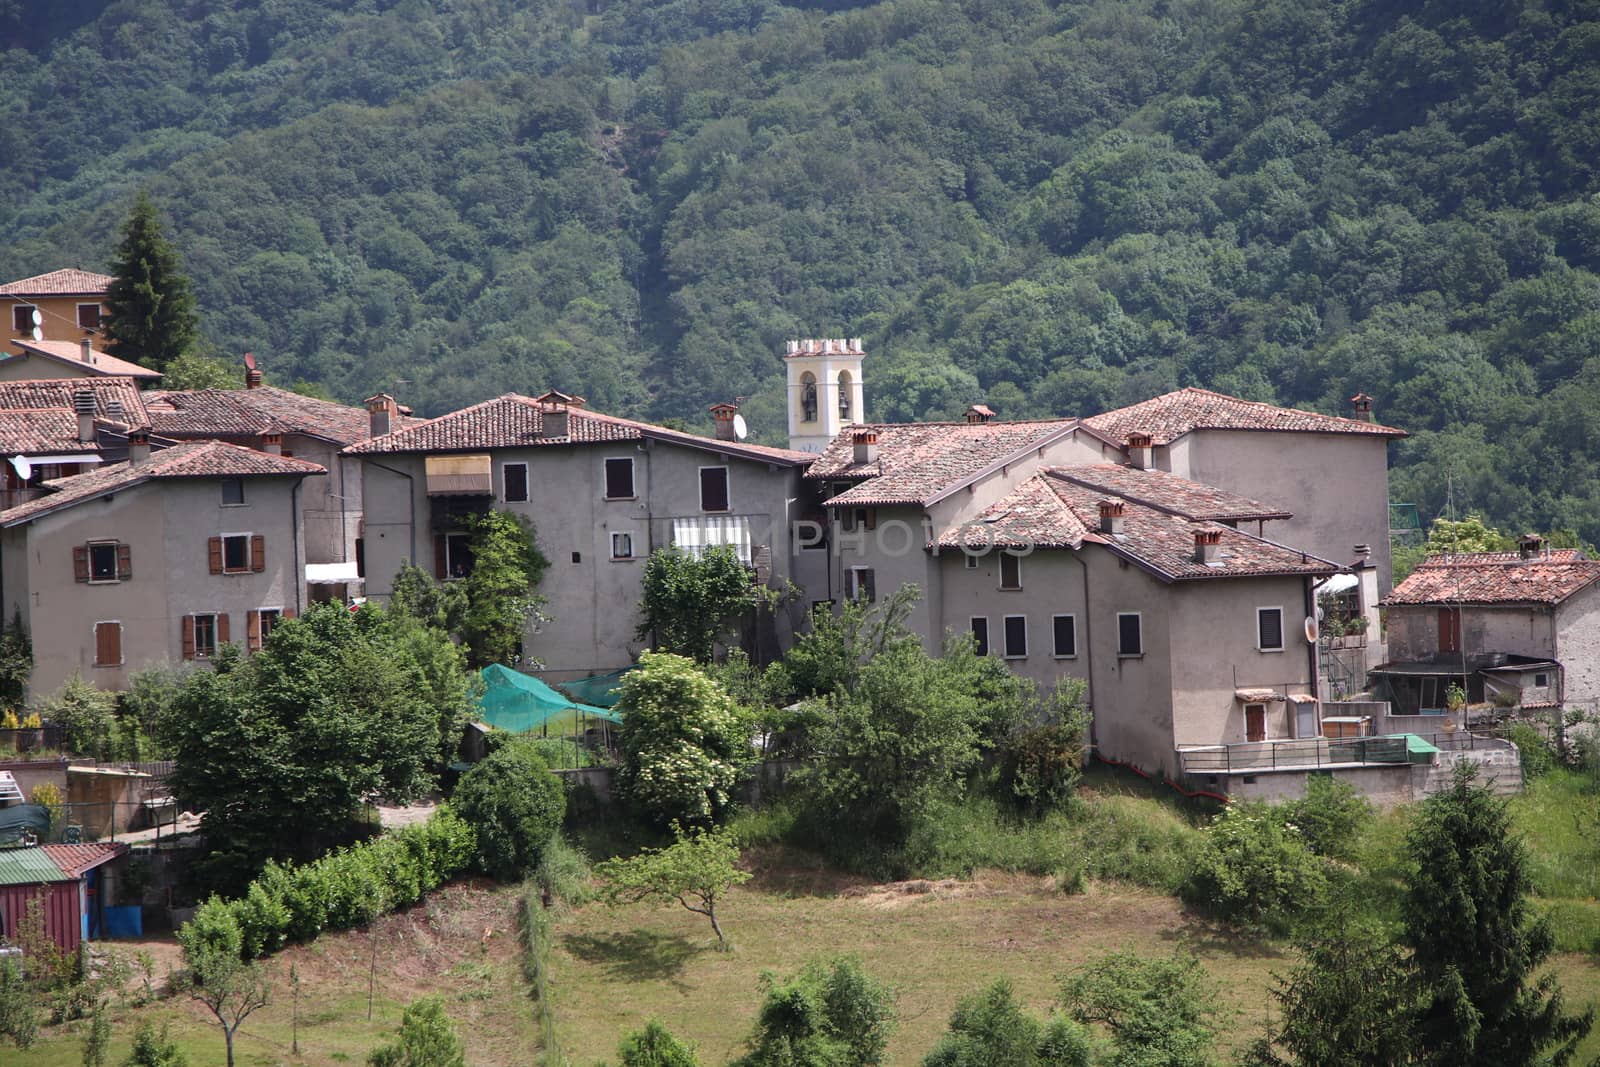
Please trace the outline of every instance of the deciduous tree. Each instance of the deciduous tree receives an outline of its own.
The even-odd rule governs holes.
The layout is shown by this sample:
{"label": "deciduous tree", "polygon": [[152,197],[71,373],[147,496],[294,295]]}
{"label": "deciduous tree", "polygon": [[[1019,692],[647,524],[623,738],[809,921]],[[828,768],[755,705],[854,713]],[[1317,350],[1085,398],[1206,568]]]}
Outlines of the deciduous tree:
{"label": "deciduous tree", "polygon": [[747,881],[752,876],[736,867],[741,851],[726,830],[685,830],[674,825],[675,843],[662,849],[644,849],[634,857],[607,861],[596,866],[596,873],[607,882],[602,895],[609,905],[629,904],[649,900],[678,905],[709,920],[723,951],[730,947],[717,915],[717,907],[731,888]]}

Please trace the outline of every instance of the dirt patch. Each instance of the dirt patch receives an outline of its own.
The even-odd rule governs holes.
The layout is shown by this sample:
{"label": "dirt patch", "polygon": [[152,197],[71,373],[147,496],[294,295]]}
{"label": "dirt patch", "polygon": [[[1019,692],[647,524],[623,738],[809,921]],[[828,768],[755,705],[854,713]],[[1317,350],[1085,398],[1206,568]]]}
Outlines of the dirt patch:
{"label": "dirt patch", "polygon": [[902,908],[926,900],[942,901],[972,897],[986,893],[986,887],[980,882],[949,879],[935,881],[919,879],[913,880],[847,888],[839,894],[843,898],[861,901],[869,906],[886,909]]}

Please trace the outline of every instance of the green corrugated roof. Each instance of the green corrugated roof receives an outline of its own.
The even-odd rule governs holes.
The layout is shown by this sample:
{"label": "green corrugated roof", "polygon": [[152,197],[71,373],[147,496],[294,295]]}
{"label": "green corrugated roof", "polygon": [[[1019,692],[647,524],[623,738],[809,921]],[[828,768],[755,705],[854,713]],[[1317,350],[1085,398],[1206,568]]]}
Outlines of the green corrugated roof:
{"label": "green corrugated roof", "polygon": [[71,881],[40,847],[25,847],[21,848],[0,849],[0,886]]}

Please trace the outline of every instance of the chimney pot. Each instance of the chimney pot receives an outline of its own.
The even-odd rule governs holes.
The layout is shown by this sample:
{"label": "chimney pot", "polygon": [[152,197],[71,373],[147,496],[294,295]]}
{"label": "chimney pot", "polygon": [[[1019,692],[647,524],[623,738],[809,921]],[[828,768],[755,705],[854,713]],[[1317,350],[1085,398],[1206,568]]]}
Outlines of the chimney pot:
{"label": "chimney pot", "polygon": [[1518,539],[1518,545],[1519,555],[1522,560],[1529,560],[1545,556],[1543,536],[1529,532]]}
{"label": "chimney pot", "polygon": [[876,430],[856,430],[852,435],[853,451],[853,461],[857,466],[874,462],[877,457],[877,450],[878,434]]}
{"label": "chimney pot", "polygon": [[709,410],[713,416],[715,427],[715,435],[718,440],[731,441],[738,439],[734,429],[734,417],[738,411],[738,405],[729,403],[724,402],[711,405]]}
{"label": "chimney pot", "polygon": [[276,433],[262,434],[262,451],[274,455],[281,455],[283,436]]}
{"label": "chimney pot", "polygon": [[81,357],[82,362],[89,364],[93,362],[93,353],[92,342],[90,338],[85,338],[80,341]]}
{"label": "chimney pot", "polygon": [[1194,560],[1199,563],[1208,564],[1218,560],[1220,552],[1221,531],[1216,529],[1200,529],[1194,531]]}
{"label": "chimney pot", "polygon": [[1151,434],[1136,432],[1128,435],[1126,441],[1129,457],[1130,466],[1142,470],[1148,470],[1152,468],[1153,440]]}
{"label": "chimney pot", "polygon": [[1373,397],[1363,392],[1359,392],[1350,399],[1354,416],[1358,420],[1373,422],[1374,418],[1372,411]]}
{"label": "chimney pot", "polygon": [[965,414],[965,418],[968,423],[987,423],[995,417],[995,412],[985,404],[974,404],[968,408]]}
{"label": "chimney pot", "polygon": [[367,399],[366,406],[369,413],[369,435],[374,438],[391,432],[394,420],[398,413],[396,400],[388,394],[379,394]]}
{"label": "chimney pot", "polygon": [[1123,501],[1114,499],[1106,499],[1099,502],[1100,532],[1114,535],[1123,533],[1125,519],[1125,505]]}
{"label": "chimney pot", "polygon": [[261,370],[252,368],[246,371],[245,381],[247,389],[255,389],[260,388],[263,383],[263,376]]}
{"label": "chimney pot", "polygon": [[148,432],[135,431],[128,434],[128,459],[130,464],[138,464],[148,461],[150,454],[150,445]]}
{"label": "chimney pot", "polygon": [[73,391],[73,405],[77,420],[77,435],[79,443],[90,443],[96,440],[95,427],[96,401],[94,392],[86,388]]}

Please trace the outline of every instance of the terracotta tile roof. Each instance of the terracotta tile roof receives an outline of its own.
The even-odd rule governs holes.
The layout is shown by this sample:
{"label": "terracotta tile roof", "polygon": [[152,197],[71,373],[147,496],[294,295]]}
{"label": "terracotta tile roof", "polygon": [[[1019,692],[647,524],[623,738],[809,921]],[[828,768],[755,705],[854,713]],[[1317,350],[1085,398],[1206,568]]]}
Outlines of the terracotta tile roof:
{"label": "terracotta tile roof", "polygon": [[48,494],[0,513],[0,526],[12,526],[109,493],[122,491],[154,479],[296,476],[300,477],[327,473],[323,466],[296,458],[276,456],[220,441],[185,442],[153,453],[146,461],[138,464],[124,462],[107,465],[85,473],[42,483]]}
{"label": "terracotta tile roof", "polygon": [[1120,465],[1103,464],[1049,469],[1055,476],[1101,492],[1107,495],[1134,501],[1193,520],[1212,520],[1222,522],[1289,519],[1292,514],[1277,507],[1162,471],[1139,469]]}
{"label": "terracotta tile roof", "polygon": [[44,853],[67,877],[75,879],[92,869],[127,853],[130,847],[125,843],[100,842],[77,844],[49,844],[41,846]]}
{"label": "terracotta tile roof", "polygon": [[1130,433],[1149,433],[1155,445],[1164,445],[1194,430],[1284,431],[1314,433],[1330,433],[1398,437],[1407,436],[1403,430],[1368,422],[1248,401],[1194,386],[1085,419],[1087,424],[1110,439],[1123,444]]}
{"label": "terracotta tile roof", "polygon": [[58,408],[74,411],[74,393],[89,389],[96,397],[96,417],[121,426],[138,429],[149,428],[150,420],[141,394],[133,378],[122,376],[75,379],[37,379],[0,383],[0,419],[7,410]]}
{"label": "terracotta tile roof", "polygon": [[[295,433],[319,438],[346,446],[368,439],[371,421],[365,409],[305,396],[271,386],[238,390],[210,389],[183,391],[151,391],[144,395],[155,432],[175,438],[254,437],[269,433]],[[401,418],[402,425],[417,421]]]}
{"label": "terracotta tile roof", "polygon": [[1381,602],[1386,605],[1533,603],[1556,605],[1600,579],[1600,560],[1587,560],[1574,550],[1559,550],[1525,561],[1516,553],[1459,554],[1429,557]]}
{"label": "terracotta tile roof", "polygon": [[349,454],[374,454],[452,452],[652,439],[739,457],[794,466],[810,463],[817,457],[809,453],[701,436],[580,408],[568,408],[568,436],[559,438],[541,438],[543,417],[536,399],[507,393],[499,397],[356,444],[345,450]]}
{"label": "terracotta tile roof", "polygon": [[[1076,548],[1085,542],[1096,543],[1165,580],[1175,581],[1295,575],[1325,575],[1338,571],[1338,564],[1212,521],[1192,521],[1182,516],[1124,498],[1123,532],[1114,535],[1100,532],[1099,506],[1108,494],[1047,472],[1038,473],[972,520],[941,532],[935,543],[939,548],[979,548],[986,540],[978,530],[982,526],[994,530],[994,544],[1003,548]],[[1219,558],[1214,565],[1195,561],[1194,534],[1202,529],[1219,534]]]}
{"label": "terracotta tile roof", "polygon": [[[1076,419],[978,423],[862,424],[843,431],[831,441],[805,475],[809,479],[851,480],[860,483],[826,502],[829,506],[927,504],[1009,457],[1038,447],[1077,428]],[[877,433],[876,458],[868,464],[855,464],[853,434],[862,431]]]}
{"label": "terracotta tile roof", "polygon": [[0,456],[33,455],[92,452],[97,449],[96,442],[79,441],[76,415],[72,410],[64,408],[46,408],[42,409],[19,409],[0,412]]}
{"label": "terracotta tile roof", "polygon": [[91,350],[91,362],[86,364],[82,361],[81,343],[69,341],[35,341],[23,339],[15,339],[11,342],[26,352],[90,371],[93,375],[108,376],[121,375],[143,380],[152,380],[161,378],[161,373],[131,362],[120,359],[98,350]]}
{"label": "terracotta tile roof", "polygon": [[0,285],[0,296],[38,296],[103,295],[113,280],[112,276],[71,268],[66,268]]}

